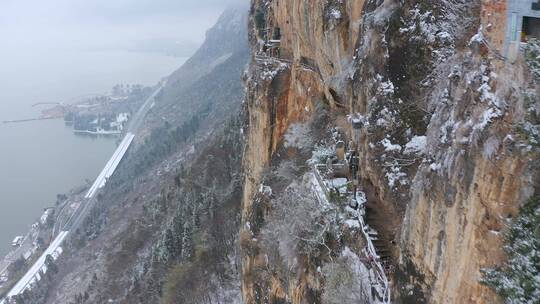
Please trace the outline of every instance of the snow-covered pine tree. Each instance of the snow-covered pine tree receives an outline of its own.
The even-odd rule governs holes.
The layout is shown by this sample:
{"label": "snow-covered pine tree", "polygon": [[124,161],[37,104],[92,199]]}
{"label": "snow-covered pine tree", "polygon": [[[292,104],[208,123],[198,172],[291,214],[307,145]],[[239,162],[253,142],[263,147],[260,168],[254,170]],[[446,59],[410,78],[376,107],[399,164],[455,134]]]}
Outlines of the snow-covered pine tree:
{"label": "snow-covered pine tree", "polygon": [[495,290],[505,301],[505,303],[538,303],[540,296],[540,195],[530,199],[522,208],[518,216],[510,227],[505,237],[506,244],[504,249],[508,257],[508,261],[500,267],[483,270],[484,275],[483,282]]}
{"label": "snow-covered pine tree", "polygon": [[186,221],[184,225],[182,240],[182,252],[181,256],[183,260],[187,260],[192,256],[193,240],[191,223],[190,221]]}
{"label": "snow-covered pine tree", "polygon": [[175,241],[174,234],[172,230],[173,229],[168,228],[165,233],[164,240],[164,245],[166,250],[167,260],[173,258],[173,259],[178,256],[180,252],[177,252],[177,248],[175,245]]}

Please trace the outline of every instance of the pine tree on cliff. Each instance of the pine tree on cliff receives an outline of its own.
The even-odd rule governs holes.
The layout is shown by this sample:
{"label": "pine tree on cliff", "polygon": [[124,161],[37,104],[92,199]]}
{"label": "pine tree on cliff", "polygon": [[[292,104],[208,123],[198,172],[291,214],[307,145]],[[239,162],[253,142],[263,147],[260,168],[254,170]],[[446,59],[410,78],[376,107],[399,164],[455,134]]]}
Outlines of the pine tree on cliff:
{"label": "pine tree on cliff", "polygon": [[510,228],[506,236],[506,244],[504,249],[508,257],[507,263],[501,267],[483,270],[484,274],[483,282],[495,290],[500,296],[504,298],[505,303],[539,303],[540,299],[540,197],[534,197],[528,201],[521,210],[519,215]]}
{"label": "pine tree on cliff", "polygon": [[193,243],[192,232],[192,228],[189,221],[185,221],[184,228],[182,240],[182,253],[181,255],[182,259],[186,260],[190,258],[192,254]]}

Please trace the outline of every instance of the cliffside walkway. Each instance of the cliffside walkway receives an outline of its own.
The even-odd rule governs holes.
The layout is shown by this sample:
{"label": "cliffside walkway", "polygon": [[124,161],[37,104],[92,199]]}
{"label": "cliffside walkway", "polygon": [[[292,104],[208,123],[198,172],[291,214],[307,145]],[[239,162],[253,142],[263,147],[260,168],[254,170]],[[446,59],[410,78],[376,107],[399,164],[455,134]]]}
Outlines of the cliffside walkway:
{"label": "cliffside walkway", "polygon": [[376,251],[380,258],[384,271],[387,276],[391,274],[394,270],[389,244],[390,242],[384,235],[380,233],[381,229],[379,229],[384,220],[378,217],[374,211],[370,206],[365,206],[364,209],[365,211],[364,220],[368,227],[372,228],[370,235],[371,239]]}
{"label": "cliffside walkway", "polygon": [[365,210],[363,204],[362,204],[358,213],[358,221],[360,222],[361,230],[367,243],[367,249],[370,259],[370,263],[375,270],[376,270],[378,282],[382,290],[379,294],[381,296],[380,300],[384,303],[390,303],[390,283],[387,277],[385,268],[384,264],[384,260],[386,253],[382,253],[377,251],[377,247],[374,242],[377,240],[377,235],[375,231],[370,227],[366,223],[364,219],[365,214]]}
{"label": "cliffside walkway", "polygon": [[282,64],[292,65],[296,64],[301,67],[305,69],[313,72],[317,72],[317,69],[314,67],[301,62],[294,62],[291,60],[283,58],[278,57],[274,57],[266,55],[255,55],[255,60],[260,63],[263,62],[275,63]]}
{"label": "cliffside walkway", "polygon": [[[372,289],[376,290],[380,302],[387,304],[391,304],[390,283],[388,279],[387,274],[390,269],[390,254],[385,241],[378,239],[378,233],[371,227],[367,224],[366,220],[370,219],[369,210],[366,206],[365,194],[359,191],[356,196],[356,202],[358,207],[354,212],[354,218],[359,221],[361,231],[366,242],[366,249],[368,260],[366,262],[374,270],[375,276],[375,282],[372,282]],[[320,200],[330,198],[330,190],[325,181],[325,176],[321,171],[325,165],[314,165],[313,170],[314,180],[316,184],[315,187],[317,190],[317,196]],[[349,200],[353,201],[353,193],[349,191],[347,194]]]}

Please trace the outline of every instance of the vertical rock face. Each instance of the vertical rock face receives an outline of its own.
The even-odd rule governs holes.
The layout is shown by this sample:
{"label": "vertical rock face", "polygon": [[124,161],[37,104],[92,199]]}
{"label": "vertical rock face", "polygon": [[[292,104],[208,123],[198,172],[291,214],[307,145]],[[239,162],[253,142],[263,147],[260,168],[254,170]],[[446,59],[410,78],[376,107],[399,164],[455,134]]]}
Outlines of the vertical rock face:
{"label": "vertical rock face", "polygon": [[[398,283],[402,279],[412,284],[419,278],[406,278],[409,266],[422,276],[425,296],[437,303],[489,303],[495,301],[494,294],[478,283],[481,278],[480,269],[498,264],[505,258],[501,254],[502,245],[501,233],[510,219],[517,214],[520,203],[533,194],[535,174],[539,168],[533,163],[537,155],[521,148],[513,129],[514,125],[525,120],[523,105],[523,92],[515,92],[524,81],[516,70],[503,68],[499,73],[508,73],[508,79],[515,79],[508,84],[499,82],[505,75],[489,81],[494,90],[493,100],[484,102],[493,103],[488,109],[478,98],[478,83],[471,79],[472,75],[490,67],[481,65],[476,73],[475,60],[459,59],[465,63],[460,69],[465,80],[448,80],[448,100],[437,105],[428,127],[426,152],[428,156],[419,167],[410,190],[411,197],[402,227],[400,249],[401,265],[408,266],[398,271]],[[482,113],[476,119],[474,112]]]}
{"label": "vertical rock face", "polygon": [[502,50],[504,43],[505,36],[506,32],[507,22],[507,0],[481,0],[481,23],[483,28],[489,41],[495,49]]}
{"label": "vertical rock face", "polygon": [[[392,298],[399,303],[492,303],[500,301],[495,294],[481,284],[481,268],[496,265],[505,260],[502,251],[502,232],[523,202],[535,192],[538,181],[538,151],[517,128],[539,115],[538,88],[522,61],[512,64],[504,62],[495,51],[503,46],[505,16],[504,1],[484,0],[381,1],[313,0],[253,0],[251,5],[250,36],[253,58],[245,77],[247,88],[246,106],[248,111],[247,146],[244,157],[245,182],[243,204],[243,231],[256,238],[259,223],[254,223],[257,211],[253,201],[263,173],[275,154],[290,124],[309,119],[320,105],[327,105],[332,111],[336,126],[347,128],[345,117],[361,118],[366,124],[360,145],[362,187],[375,206],[379,217],[387,220],[382,226],[392,243],[394,266]],[[303,303],[320,301],[317,297],[308,299],[305,290],[321,288],[324,283],[307,267],[303,277],[289,278],[288,283],[270,275],[265,282],[257,281],[250,275],[264,257],[266,252],[247,253],[244,249],[242,292],[246,303],[286,302]]]}

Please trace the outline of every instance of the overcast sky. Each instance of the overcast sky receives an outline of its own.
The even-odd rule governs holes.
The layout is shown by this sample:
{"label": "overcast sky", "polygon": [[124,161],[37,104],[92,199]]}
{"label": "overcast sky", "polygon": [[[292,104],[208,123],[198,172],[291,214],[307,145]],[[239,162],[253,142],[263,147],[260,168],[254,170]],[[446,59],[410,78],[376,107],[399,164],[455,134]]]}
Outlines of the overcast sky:
{"label": "overcast sky", "polygon": [[249,0],[0,0],[0,46],[11,48],[63,49],[67,48],[84,49],[119,48],[132,48],[152,40],[158,41],[173,40],[186,45],[197,45],[203,40],[205,31],[214,23],[221,12],[229,5],[240,2],[245,2]]}

